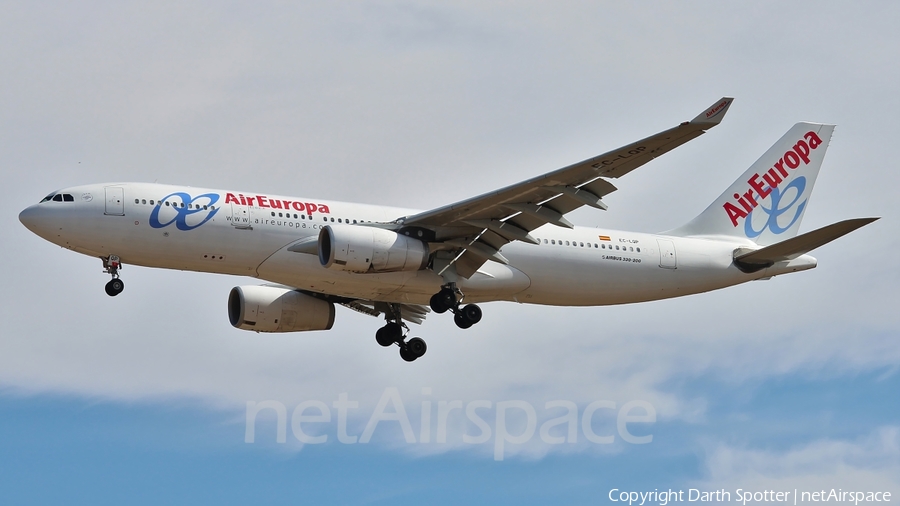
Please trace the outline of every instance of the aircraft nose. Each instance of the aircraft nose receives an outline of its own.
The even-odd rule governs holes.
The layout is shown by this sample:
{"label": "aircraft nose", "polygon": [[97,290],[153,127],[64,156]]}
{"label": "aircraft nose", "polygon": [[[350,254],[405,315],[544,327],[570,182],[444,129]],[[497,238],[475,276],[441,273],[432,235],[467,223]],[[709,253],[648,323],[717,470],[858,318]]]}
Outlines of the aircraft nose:
{"label": "aircraft nose", "polygon": [[37,206],[33,205],[20,212],[19,217],[19,221],[27,228],[34,233],[38,233],[41,221],[40,217],[40,213],[38,209],[36,209]]}

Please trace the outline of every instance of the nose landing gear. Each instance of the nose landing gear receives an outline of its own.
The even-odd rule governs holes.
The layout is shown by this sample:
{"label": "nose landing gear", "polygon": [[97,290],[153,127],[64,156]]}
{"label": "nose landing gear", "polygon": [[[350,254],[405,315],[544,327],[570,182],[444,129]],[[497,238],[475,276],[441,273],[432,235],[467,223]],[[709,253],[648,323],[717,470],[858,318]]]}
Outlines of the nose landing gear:
{"label": "nose landing gear", "polygon": [[441,290],[430,298],[430,308],[436,313],[440,314],[449,310],[454,313],[454,321],[459,328],[463,329],[467,329],[476,324],[482,319],[482,310],[475,304],[470,304],[460,307],[460,303],[463,299],[463,295],[453,282],[443,286]]}
{"label": "nose landing gear", "polygon": [[405,332],[408,332],[408,327],[402,322],[399,312],[399,308],[392,304],[391,311],[385,315],[387,323],[376,332],[376,340],[378,344],[384,347],[388,347],[396,344],[400,349],[399,353],[402,359],[408,362],[412,362],[424,355],[427,351],[427,347],[425,341],[417,336],[406,340]]}
{"label": "nose landing gear", "polygon": [[106,293],[110,296],[115,296],[121,293],[124,289],[124,282],[119,277],[118,272],[122,267],[119,257],[115,255],[108,256],[110,257],[102,258],[104,267],[104,273],[110,274],[112,278],[105,286]]}

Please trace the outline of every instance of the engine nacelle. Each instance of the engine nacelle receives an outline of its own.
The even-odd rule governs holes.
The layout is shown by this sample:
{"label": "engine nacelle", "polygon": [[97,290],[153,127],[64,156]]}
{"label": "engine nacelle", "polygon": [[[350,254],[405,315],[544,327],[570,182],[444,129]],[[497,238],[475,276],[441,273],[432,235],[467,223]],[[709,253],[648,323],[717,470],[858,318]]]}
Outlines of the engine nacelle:
{"label": "engine nacelle", "polygon": [[228,315],[231,324],[238,329],[262,332],[285,332],[323,330],[330,330],[334,324],[335,310],[334,304],[291,289],[269,286],[237,286],[230,291],[228,302]]}
{"label": "engine nacelle", "polygon": [[417,271],[426,268],[429,256],[428,247],[424,242],[383,229],[365,226],[339,225],[330,225],[322,228],[318,237],[318,254],[321,265],[327,268],[360,273],[375,272]]}

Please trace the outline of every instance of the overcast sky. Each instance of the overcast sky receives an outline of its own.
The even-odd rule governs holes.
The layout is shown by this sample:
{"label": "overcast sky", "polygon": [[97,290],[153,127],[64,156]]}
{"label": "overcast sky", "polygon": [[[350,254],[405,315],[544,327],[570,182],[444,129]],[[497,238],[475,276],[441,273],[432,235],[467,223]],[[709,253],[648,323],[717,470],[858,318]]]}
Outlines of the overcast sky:
{"label": "overcast sky", "polygon": [[[7,195],[0,203],[6,228],[0,345],[0,488],[21,501],[83,498],[85,502],[158,502],[166,497],[227,503],[263,497],[282,503],[310,497],[359,504],[513,498],[520,502],[601,502],[610,489],[725,488],[835,488],[900,492],[900,327],[896,148],[900,113],[899,6],[883,3],[810,2],[686,3],[380,2],[304,3],[190,3],[0,2],[0,174]],[[380,321],[339,307],[333,331],[272,336],[233,330],[226,317],[227,290],[252,279],[124,266],[126,290],[119,298],[106,297],[100,261],[60,249],[26,231],[16,214],[53,190],[79,184],[119,181],[158,182],[428,209],[481,193],[587,158],[690,119],[723,95],[737,97],[724,122],[711,132],[617,181],[606,212],[580,209],[571,219],[581,225],[654,232],[679,226],[700,212],[797,120],[838,124],[801,230],[853,217],[882,216],[880,221],[816,251],[816,270],[681,299],[618,307],[562,308],[485,303],[483,323],[463,333],[445,316],[433,315],[415,332],[428,340],[428,355],[411,365],[373,341]],[[382,422],[367,445],[339,443],[336,422],[320,424],[326,445],[302,445],[287,428],[287,442],[277,443],[274,417],[261,416],[254,444],[245,443],[246,403],[273,400],[291,411],[304,400],[332,404],[344,392],[361,406],[350,414],[348,433],[360,436],[383,394],[396,388],[418,437],[422,402],[525,401],[536,408],[539,423],[560,413],[543,409],[547,401],[570,400],[582,411],[593,401],[648,402],[658,415],[655,423],[634,425],[636,435],[654,435],[650,444],[629,444],[616,431],[615,414],[597,420],[596,431],[617,435],[614,443],[547,444],[537,435],[524,444],[506,444],[503,462],[496,461],[496,443],[466,444],[461,435],[479,433],[463,417],[450,425],[447,443],[408,443],[398,422]],[[523,417],[511,417],[510,430],[521,434]],[[481,412],[494,425],[494,407]]]}

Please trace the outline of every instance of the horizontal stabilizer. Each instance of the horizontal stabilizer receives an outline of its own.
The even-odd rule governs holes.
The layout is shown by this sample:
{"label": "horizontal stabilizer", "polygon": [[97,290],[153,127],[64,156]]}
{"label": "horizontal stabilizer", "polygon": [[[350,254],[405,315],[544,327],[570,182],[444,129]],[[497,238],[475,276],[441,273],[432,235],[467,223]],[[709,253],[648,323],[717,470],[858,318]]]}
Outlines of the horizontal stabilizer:
{"label": "horizontal stabilizer", "polygon": [[746,248],[738,248],[735,252],[734,262],[743,272],[754,272],[770,266],[777,262],[789,260],[796,258],[879,219],[880,218],[861,218],[842,221],[786,240],[760,249],[750,251]]}

